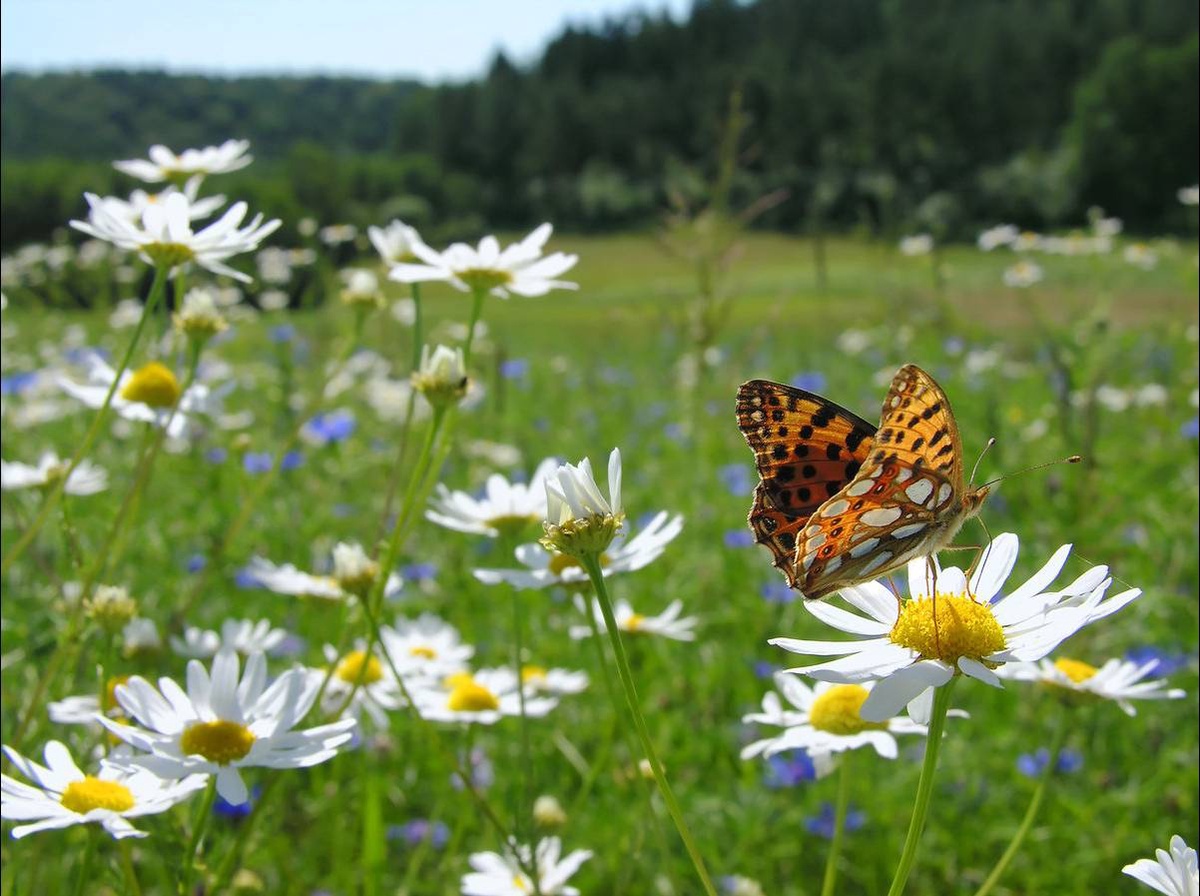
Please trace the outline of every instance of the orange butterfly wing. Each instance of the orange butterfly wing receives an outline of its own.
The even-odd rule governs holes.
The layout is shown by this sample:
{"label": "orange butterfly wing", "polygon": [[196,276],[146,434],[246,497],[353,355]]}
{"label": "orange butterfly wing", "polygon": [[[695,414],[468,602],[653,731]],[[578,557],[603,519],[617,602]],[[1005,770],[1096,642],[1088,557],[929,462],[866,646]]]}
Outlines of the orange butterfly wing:
{"label": "orange butterfly wing", "polygon": [[986,496],[986,490],[964,486],[961,438],[946,395],[929,374],[912,364],[897,372],[884,403],[881,423],[868,456],[854,479],[816,510],[798,536],[795,559],[803,595],[814,600],[847,586],[874,579],[905,565],[909,560],[944,548]]}
{"label": "orange butterfly wing", "polygon": [[748,519],[758,543],[766,545],[773,555],[773,564],[785,574],[791,587],[799,587],[796,549],[801,531],[815,511],[853,479],[868,456],[876,428],[849,411],[817,395],[785,385],[762,380],[745,382],[738,390],[736,410],[739,427],[753,451],[760,479]]}

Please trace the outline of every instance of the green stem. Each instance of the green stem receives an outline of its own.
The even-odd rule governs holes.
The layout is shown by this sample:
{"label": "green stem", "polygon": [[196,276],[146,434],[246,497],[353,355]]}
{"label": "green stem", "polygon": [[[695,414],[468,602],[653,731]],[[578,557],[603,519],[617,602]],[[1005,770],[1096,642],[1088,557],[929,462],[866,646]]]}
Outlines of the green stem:
{"label": "green stem", "polygon": [[149,296],[144,305],[137,325],[103,401],[73,456],[65,474],[53,485],[34,519],[0,564],[0,575],[5,574],[37,535],[57,503],[70,476],[91,449],[107,416],[112,400],[122,376],[128,368],[147,321],[152,314],[164,291],[169,268],[157,267]]}
{"label": "green stem", "polygon": [[192,830],[186,850],[179,888],[179,896],[187,896],[191,890],[191,880],[194,873],[202,844],[203,836],[211,816],[216,794],[216,777],[210,775],[202,802],[193,819]]}
{"label": "green stem", "polygon": [[422,308],[419,284],[414,283],[410,285],[412,298],[414,305],[413,340],[412,370],[416,371],[419,365],[423,343],[423,323]]}
{"label": "green stem", "polygon": [[210,892],[215,894],[221,892],[238,865],[248,842],[253,828],[264,813],[264,808],[278,781],[280,775],[272,775],[267,780],[249,816],[241,826],[232,846],[219,867]]}
{"label": "green stem", "polygon": [[464,355],[464,368],[469,370],[476,327],[481,315],[483,303],[487,293],[485,289],[476,288],[473,292],[473,300],[471,316],[468,327],[468,331],[463,351]]}
{"label": "green stem", "polygon": [[835,886],[848,806],[849,781],[850,777],[848,770],[852,753],[848,750],[839,756],[838,787],[833,836],[827,859],[821,892],[821,896],[832,896]]}
{"label": "green stem", "polygon": [[958,677],[954,677],[944,686],[936,688],[933,708],[928,730],[925,754],[914,807],[902,855],[893,880],[887,896],[898,896],[903,892],[910,872],[915,861],[931,798],[937,762],[952,690]]}
{"label": "green stem", "polygon": [[1050,781],[1054,774],[1059,760],[1068,727],[1060,717],[1059,723],[1056,727],[1049,752],[1050,757],[1035,790],[1025,814],[1012,840],[976,894],[976,896],[985,896],[990,893],[1020,849],[1036,818]]}
{"label": "green stem", "polygon": [[633,676],[617,625],[611,601],[605,583],[598,554],[593,553],[580,556],[579,560],[591,579],[599,601],[628,706],[634,720],[636,730],[663,799],[705,891],[710,896],[716,896],[716,891],[674,794],[667,780],[640,707]]}
{"label": "green stem", "polygon": [[126,892],[134,896],[141,896],[142,891],[132,858],[132,849],[129,838],[118,840],[121,865],[125,880]]}
{"label": "green stem", "polygon": [[93,830],[88,830],[83,854],[80,858],[75,884],[73,891],[73,896],[82,896],[85,881],[87,880],[98,834]]}
{"label": "green stem", "polygon": [[[533,800],[532,792],[534,787],[532,753],[529,718],[527,714],[524,682],[522,673],[523,651],[523,607],[519,590],[508,585],[512,597],[514,654],[514,666],[517,679],[518,702],[520,721],[521,790],[522,803],[514,814],[516,831],[519,839],[524,839],[524,835],[527,830],[527,813],[531,811]],[[535,878],[534,885],[537,890],[537,882]]]}

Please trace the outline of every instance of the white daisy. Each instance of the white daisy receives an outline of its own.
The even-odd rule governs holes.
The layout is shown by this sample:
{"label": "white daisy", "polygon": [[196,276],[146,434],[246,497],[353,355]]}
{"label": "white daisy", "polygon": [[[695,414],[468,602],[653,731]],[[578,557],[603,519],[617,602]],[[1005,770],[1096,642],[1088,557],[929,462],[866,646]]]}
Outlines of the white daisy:
{"label": "white daisy", "polygon": [[760,755],[767,757],[786,750],[803,749],[813,755],[843,752],[870,745],[882,758],[894,759],[899,755],[895,734],[927,734],[927,727],[901,716],[877,722],[869,722],[861,718],[860,711],[874,684],[836,684],[820,681],[813,688],[796,676],[776,672],[774,679],[778,692],[768,692],[763,698],[761,711],[743,716],[742,722],[783,728],[782,732],[747,745],[741,752],[741,759],[748,759]]}
{"label": "white daisy", "polygon": [[1002,278],[1005,285],[1015,288],[1027,288],[1034,285],[1043,279],[1044,273],[1040,265],[1030,261],[1022,260],[1006,269],[1003,273]]}
{"label": "white daisy", "polygon": [[164,812],[206,786],[206,776],[201,774],[185,776],[178,780],[165,780],[144,769],[126,769],[102,760],[96,776],[85,774],[76,764],[65,746],[57,741],[49,741],[44,750],[45,766],[28,759],[5,745],[2,750],[15,768],[35,786],[31,786],[6,775],[1,776],[0,818],[33,823],[20,825],[13,829],[12,836],[17,839],[39,831],[66,828],[77,824],[98,823],[115,839],[148,836],[132,826],[128,819]]}
{"label": "white daisy", "polygon": [[580,693],[587,689],[590,680],[586,672],[569,670],[558,668],[548,668],[532,665],[524,665],[521,670],[521,681],[527,695],[548,694],[558,696]]}
{"label": "white daisy", "polygon": [[456,243],[439,253],[419,242],[409,245],[411,252],[422,264],[396,263],[389,274],[390,279],[402,282],[446,281],[461,291],[481,290],[503,299],[513,294],[527,297],[540,296],[554,289],[577,289],[577,284],[555,279],[575,265],[579,256],[557,252],[543,257],[542,250],[552,231],[551,224],[545,223],[537,228],[524,239],[501,250],[499,242],[494,236],[485,236],[475,248],[463,243]]}
{"label": "white daisy", "polygon": [[1147,270],[1153,269],[1158,264],[1158,254],[1145,243],[1132,243],[1126,247],[1123,253],[1123,257],[1126,262]]}
{"label": "white daisy", "polygon": [[[360,640],[352,651],[339,658],[337,650],[333,645],[326,644],[323,650],[326,661],[332,669],[321,700],[321,708],[328,715],[342,709],[341,718],[357,719],[364,710],[378,728],[385,729],[388,724],[387,713],[405,706],[403,693],[392,672],[376,653],[367,656],[365,641]],[[319,688],[327,675],[327,669],[311,669],[310,673]]]}
{"label": "white daisy", "polygon": [[[494,668],[452,674],[441,680],[423,680],[411,693],[420,716],[430,721],[476,723],[490,725],[507,716],[521,715],[521,696],[518,676],[509,668]],[[549,696],[524,698],[524,710],[527,717],[534,718],[545,716],[557,705],[557,699]]]}
{"label": "white daisy", "polygon": [[540,463],[527,483],[511,482],[501,475],[495,473],[488,477],[483,495],[479,499],[463,491],[452,491],[441,483],[437,483],[435,496],[430,500],[431,508],[424,514],[428,520],[449,529],[470,534],[478,534],[496,538],[503,532],[519,532],[544,518],[546,514],[546,499],[545,482],[560,464],[555,458],[547,458]]}
{"label": "white daisy", "polygon": [[[560,838],[548,837],[539,841],[532,852],[526,845],[512,844],[506,854],[491,852],[474,853],[468,858],[472,871],[464,875],[461,882],[461,893],[465,896],[526,896],[537,891],[544,896],[578,896],[580,890],[566,883],[593,854],[590,850],[575,850],[565,856],[561,855],[562,848]],[[536,868],[537,888],[521,865]]]}
{"label": "white daisy", "polygon": [[1002,246],[1011,245],[1019,237],[1019,230],[1013,225],[998,225],[980,233],[977,240],[978,248],[984,251],[991,251]]}
{"label": "white daisy", "polygon": [[57,724],[79,725],[100,728],[95,716],[100,712],[112,719],[125,719],[125,713],[116,701],[115,687],[128,681],[128,675],[110,677],[105,686],[103,699],[95,693],[69,696],[49,703],[47,708],[49,719]]}
{"label": "white daisy", "polygon": [[459,632],[451,625],[432,613],[425,613],[414,620],[398,618],[394,626],[380,626],[380,640],[397,671],[407,681],[409,676],[441,679],[448,675],[466,670],[475,648],[462,642]]}
{"label": "white daisy", "polygon": [[[135,226],[142,220],[142,216],[150,205],[164,201],[167,197],[181,191],[173,186],[169,186],[158,193],[149,193],[145,190],[135,189],[127,200],[112,196],[99,199],[115,217],[123,217]],[[193,183],[198,187],[198,183],[190,182],[184,188],[183,193],[189,201],[188,208],[189,220],[195,221],[208,217],[226,203],[226,197],[222,195],[198,198]]]}
{"label": "white daisy", "polygon": [[252,163],[252,156],[248,155],[249,141],[230,139],[218,146],[211,146],[200,149],[187,149],[177,155],[165,146],[158,144],[151,146],[148,152],[149,160],[123,160],[112,163],[117,170],[147,182],[177,181],[212,174],[232,172]]}
{"label": "white daisy", "polygon": [[[932,690],[961,673],[997,687],[1002,686],[994,669],[1003,662],[1040,660],[1081,628],[1124,607],[1142,593],[1136,588],[1103,600],[1111,581],[1104,566],[1093,567],[1060,591],[1043,591],[1060,573],[1071,547],[1063,545],[1035,575],[1007,595],[999,594],[1015,563],[1018,550],[1018,536],[1005,532],[987,546],[970,582],[959,568],[940,569],[935,558],[913,560],[908,567],[910,599],[901,602],[884,584],[873,582],[842,589],[841,596],[864,616],[821,602],[805,601],[804,608],[822,621],[842,631],[870,637],[864,640],[830,641],[775,638],[770,643],[799,654],[842,658],[789,671],[840,684],[878,680],[861,712],[867,721],[884,721],[909,703],[909,714],[918,722],[927,723],[932,705]],[[936,579],[936,602],[931,599],[932,579]],[[935,627],[932,609],[936,605],[938,614]]]}
{"label": "white daisy", "polygon": [[254,653],[269,653],[281,644],[289,635],[285,629],[273,628],[270,620],[228,619],[222,623],[220,632],[189,626],[185,628],[182,638],[172,635],[169,639],[172,649],[181,656],[192,658],[211,658],[224,646],[229,647],[244,656]]}
{"label": "white daisy", "polygon": [[1060,658],[1056,660],[1043,659],[1035,663],[1008,663],[998,668],[995,673],[1002,679],[1035,682],[1062,689],[1072,695],[1087,695],[1116,702],[1119,707],[1130,716],[1136,715],[1136,710],[1130,701],[1142,699],[1178,699],[1187,696],[1183,689],[1167,688],[1167,682],[1161,679],[1143,681],[1158,665],[1157,659],[1141,664],[1127,660],[1111,659],[1098,668],[1074,659]]}
{"label": "white daisy", "polygon": [[1169,842],[1170,851],[1156,849],[1156,859],[1141,859],[1124,867],[1122,872],[1166,896],[1198,896],[1200,892],[1200,868],[1198,868],[1197,851],[1188,847],[1182,837],[1174,835]]}
{"label": "white daisy", "polygon": [[416,229],[397,219],[392,221],[384,228],[368,226],[368,236],[373,246],[386,264],[393,265],[400,263],[417,261],[418,257],[413,248],[418,245],[427,248]]}
{"label": "white daisy", "polygon": [[[628,634],[650,634],[683,641],[695,640],[694,628],[698,621],[696,617],[680,617],[682,602],[677,599],[672,601],[662,613],[656,616],[646,615],[635,611],[627,600],[621,599],[615,603],[614,616],[619,630]],[[570,626],[569,636],[576,640],[589,637],[593,630],[587,625]],[[593,599],[592,608],[598,627],[603,631],[605,622],[599,601]],[[582,598],[576,595],[576,605],[581,612],[587,612]]]}
{"label": "white daisy", "polygon": [[934,241],[932,235],[927,233],[923,233],[903,237],[900,241],[899,249],[902,254],[910,257],[929,254],[934,249]]}
{"label": "white daisy", "polygon": [[219,219],[197,232],[193,232],[191,204],[186,195],[179,193],[170,194],[161,202],[147,205],[139,221],[132,221],[100,197],[87,192],[85,196],[90,208],[88,221],[71,220],[70,225],[92,236],[112,243],[120,248],[137,252],[149,264],[173,267],[193,261],[211,272],[249,283],[252,278],[222,263],[232,256],[256,249],[261,241],[282,224],[277,218],[264,223],[262,214],[257,215],[244,227],[239,227],[248,210],[246,202],[235,203]]}
{"label": "white daisy", "polygon": [[[65,475],[70,465],[68,461],[61,460],[55,452],[44,452],[35,467],[17,462],[0,461],[0,489],[7,491],[27,488],[48,486]],[[106,471],[84,459],[71,472],[63,488],[65,493],[78,496],[95,494],[106,489],[108,482]]]}
{"label": "white daisy", "polygon": [[319,684],[305,669],[295,667],[279,676],[267,686],[267,666],[261,652],[248,656],[243,676],[239,679],[239,657],[232,649],[224,648],[214,657],[211,675],[197,659],[187,663],[187,692],[169,678],[159,678],[159,690],[138,675],[115,689],[116,700],[134,721],[145,727],[119,724],[99,715],[98,720],[119,739],[146,753],[129,759],[130,763],[148,769],[164,779],[181,779],[197,773],[215,775],[217,792],[230,804],[241,805],[250,796],[239,770],[252,767],[297,768],[313,766],[329,759],[352,737],[353,718],[297,731],[292,729],[306,716],[316,697]]}
{"label": "white daisy", "polygon": [[[473,572],[478,580],[487,584],[506,582],[520,588],[538,589],[554,585],[578,585],[590,581],[578,560],[568,554],[548,551],[540,543],[530,543],[516,547],[515,556],[525,569],[478,569]],[[666,511],[661,511],[651,519],[639,533],[630,539],[625,532],[619,532],[599,557],[604,576],[641,569],[661,556],[666,547],[682,530],[683,520],[681,515],[670,516]]]}
{"label": "white daisy", "polygon": [[[122,418],[133,421],[150,423],[160,428],[166,426],[169,438],[177,439],[186,436],[193,415],[215,415],[221,408],[220,396],[201,383],[192,383],[185,392],[170,367],[156,361],[152,361],[135,370],[127,370],[122,374],[109,406]],[[60,389],[92,409],[101,407],[117,372],[95,353],[86,355],[88,383],[82,384],[61,376],[58,381]]]}
{"label": "white daisy", "polygon": [[[275,564],[263,557],[252,557],[244,570],[252,579],[264,588],[276,593],[333,600],[341,600],[363,591],[364,586],[369,586],[378,572],[377,564],[369,560],[358,545],[339,543],[333,551],[333,570],[331,575],[316,575],[303,572],[291,564]],[[404,585],[401,577],[393,572],[388,577],[384,592],[385,599],[395,599]]]}

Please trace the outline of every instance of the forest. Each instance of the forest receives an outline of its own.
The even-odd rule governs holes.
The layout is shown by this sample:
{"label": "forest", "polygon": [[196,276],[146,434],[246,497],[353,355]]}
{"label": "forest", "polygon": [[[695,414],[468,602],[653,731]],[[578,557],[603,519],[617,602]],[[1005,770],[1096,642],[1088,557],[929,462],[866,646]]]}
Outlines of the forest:
{"label": "forest", "polygon": [[1197,180],[1198,12],[1192,0],[978,0],[850,0],[832,4],[815,0],[701,0],[683,21],[638,13],[559,33],[536,59],[519,65],[498,53],[483,77],[462,83],[437,84],[330,77],[216,78],[145,70],[3,75],[2,247],[43,239],[83,209],[81,191],[127,192],[133,185],[109,167],[112,159],[139,157],[152,142],[178,149],[245,136],[258,160],[252,176],[232,175],[227,189],[286,221],[365,224],[398,216],[437,236],[472,236],[486,227],[518,228],[549,219],[562,229],[584,232],[643,228],[660,219],[665,209],[706,201],[723,139],[736,128],[739,150],[728,201],[741,208],[768,194],[787,197],[757,218],[756,226],[794,233],[820,228],[890,236],[920,228],[943,240],[968,239],[998,217],[1031,229],[1080,226],[1093,205],[1121,216],[1133,232],[1183,232],[1190,225],[1174,191]]}

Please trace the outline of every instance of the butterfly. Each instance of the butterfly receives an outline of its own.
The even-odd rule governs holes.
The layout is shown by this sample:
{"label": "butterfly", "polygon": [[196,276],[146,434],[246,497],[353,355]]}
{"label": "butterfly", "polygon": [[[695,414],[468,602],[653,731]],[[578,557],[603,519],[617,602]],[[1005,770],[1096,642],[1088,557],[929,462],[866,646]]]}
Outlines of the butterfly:
{"label": "butterfly", "polygon": [[763,380],[746,381],[738,390],[736,409],[739,428],[754,452],[759,478],[748,520],[758,542],[768,547],[789,585],[808,599],[820,599],[844,587],[876,579],[907,564],[911,559],[935,553],[948,545],[965,521],[978,513],[990,489],[964,482],[961,438],[946,394],[928,373],[911,363],[898,370],[885,397],[879,428],[825,398],[794,387]]}

